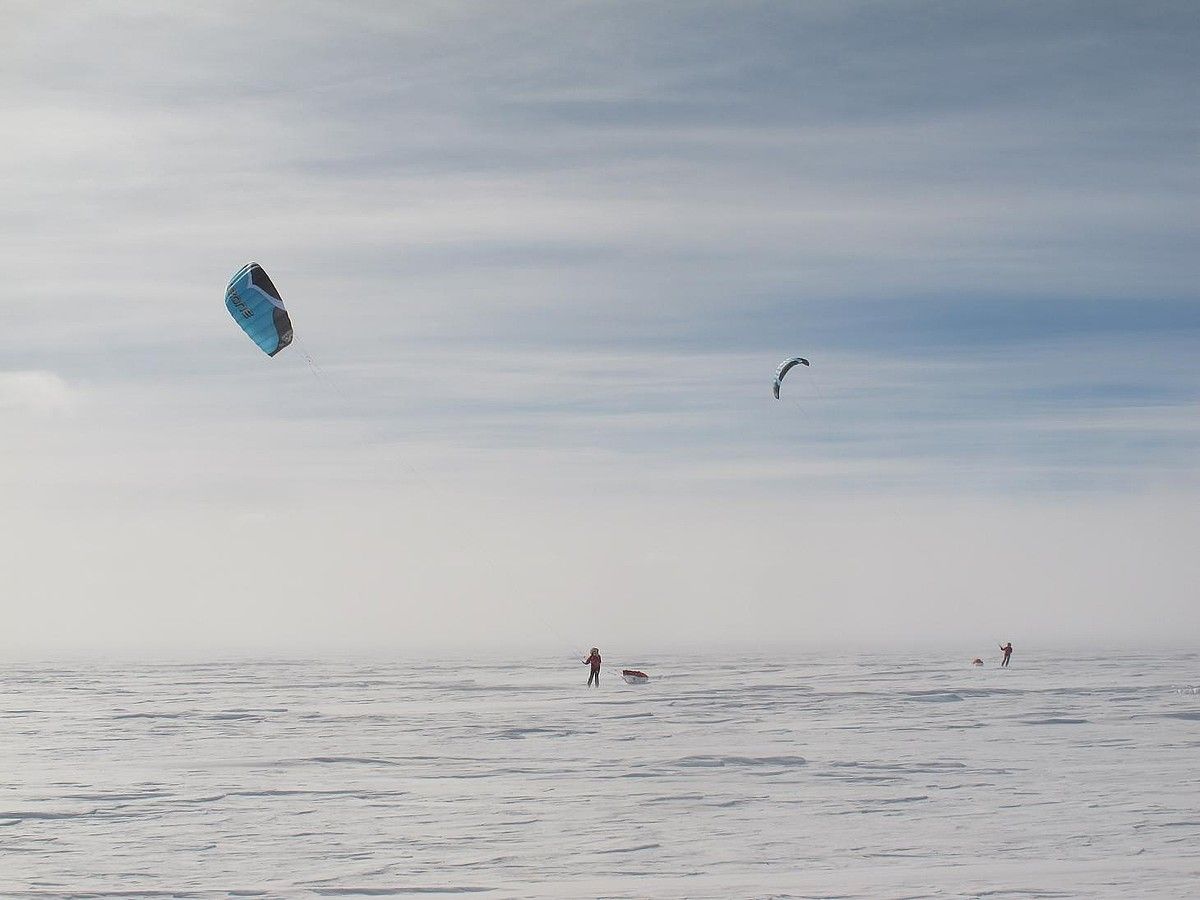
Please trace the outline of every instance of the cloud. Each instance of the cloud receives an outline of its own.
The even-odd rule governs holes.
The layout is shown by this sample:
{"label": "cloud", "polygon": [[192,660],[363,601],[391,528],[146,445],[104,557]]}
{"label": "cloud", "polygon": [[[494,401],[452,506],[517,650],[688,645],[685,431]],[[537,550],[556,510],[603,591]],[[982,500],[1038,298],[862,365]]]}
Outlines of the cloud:
{"label": "cloud", "polygon": [[26,411],[41,414],[59,413],[72,409],[80,399],[81,392],[69,385],[63,378],[52,372],[35,371],[0,371],[0,409]]}

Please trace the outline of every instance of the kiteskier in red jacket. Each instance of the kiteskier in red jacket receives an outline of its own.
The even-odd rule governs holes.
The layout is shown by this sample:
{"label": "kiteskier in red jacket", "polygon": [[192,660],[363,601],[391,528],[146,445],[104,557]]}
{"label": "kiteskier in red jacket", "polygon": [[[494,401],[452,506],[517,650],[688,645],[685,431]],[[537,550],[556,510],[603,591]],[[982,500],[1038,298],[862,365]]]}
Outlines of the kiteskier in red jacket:
{"label": "kiteskier in red jacket", "polygon": [[591,648],[589,657],[583,661],[586,664],[590,665],[591,669],[587,685],[599,687],[599,678],[602,660],[598,648]]}

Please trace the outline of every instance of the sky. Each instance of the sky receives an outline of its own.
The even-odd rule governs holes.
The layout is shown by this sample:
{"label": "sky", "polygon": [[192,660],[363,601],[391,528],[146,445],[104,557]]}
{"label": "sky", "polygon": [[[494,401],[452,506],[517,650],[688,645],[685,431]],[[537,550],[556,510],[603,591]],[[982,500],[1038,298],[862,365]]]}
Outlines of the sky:
{"label": "sky", "polygon": [[[705,644],[772,647],[945,645],[976,656],[1009,639],[1019,646],[1194,644],[1200,631],[1200,211],[1197,162],[1200,13],[1192,2],[762,2],[50,3],[0,1],[0,181],[5,283],[0,295],[0,652],[12,655],[143,650],[168,653],[366,651],[415,655],[458,646],[494,655]],[[299,340],[273,359],[259,353],[224,310],[224,284],[249,259],[263,264],[284,296]],[[811,359],[771,398],[775,365],[794,354]]]}

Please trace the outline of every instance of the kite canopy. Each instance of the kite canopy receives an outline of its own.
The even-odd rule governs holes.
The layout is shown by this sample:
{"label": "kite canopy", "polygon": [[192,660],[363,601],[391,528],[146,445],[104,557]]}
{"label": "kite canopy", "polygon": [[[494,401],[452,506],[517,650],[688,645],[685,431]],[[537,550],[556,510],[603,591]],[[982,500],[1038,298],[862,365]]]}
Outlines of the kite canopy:
{"label": "kite canopy", "polygon": [[279,293],[263,268],[256,263],[251,262],[238,271],[230,281],[225,294],[227,308],[237,323],[258,346],[271,357],[291,343],[293,336],[292,324]]}
{"label": "kite canopy", "polygon": [[784,362],[778,367],[773,387],[773,391],[775,399],[780,399],[780,390],[783,378],[795,365],[800,364],[806,366],[810,366],[809,360],[797,356]]}

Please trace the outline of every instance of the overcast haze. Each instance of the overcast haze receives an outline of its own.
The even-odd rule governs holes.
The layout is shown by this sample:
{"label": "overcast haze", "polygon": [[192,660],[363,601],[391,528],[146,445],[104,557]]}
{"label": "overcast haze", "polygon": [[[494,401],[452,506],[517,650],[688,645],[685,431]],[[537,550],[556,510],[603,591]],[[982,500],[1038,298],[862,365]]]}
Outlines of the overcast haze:
{"label": "overcast haze", "polygon": [[[983,654],[1004,638],[1025,645],[1195,642],[1200,571],[1200,324],[1197,156],[1200,15],[1194,3],[205,3],[1,3],[0,14],[4,289],[0,293],[0,544],[6,653],[132,648],[187,651],[456,645],[651,648],[686,642],[795,643],[939,642]],[[286,299],[300,343],[269,360],[240,332],[223,307],[226,280],[249,259],[263,263]],[[771,399],[773,367],[796,353],[812,359]]]}

